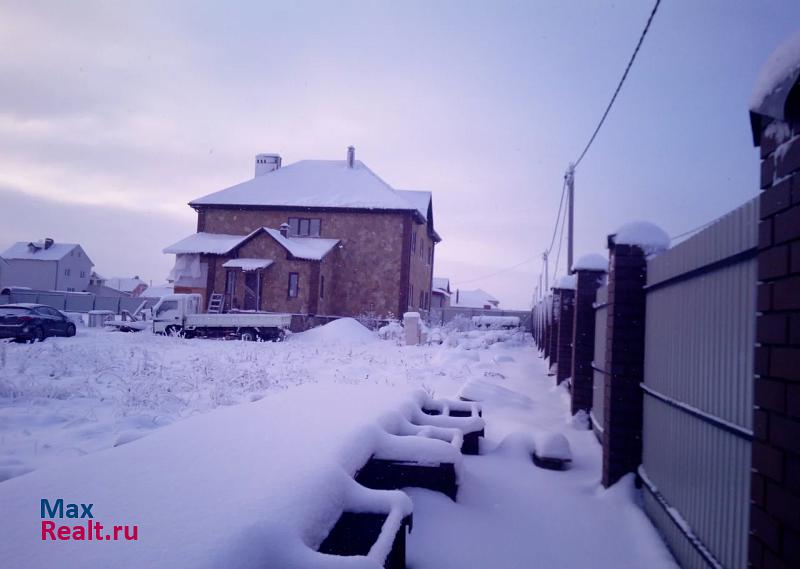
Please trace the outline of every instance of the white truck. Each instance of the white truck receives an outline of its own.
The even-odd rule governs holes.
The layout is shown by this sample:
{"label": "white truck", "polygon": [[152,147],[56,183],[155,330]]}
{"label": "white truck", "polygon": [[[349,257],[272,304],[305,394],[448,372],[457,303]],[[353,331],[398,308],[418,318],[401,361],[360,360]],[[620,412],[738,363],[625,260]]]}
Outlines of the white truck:
{"label": "white truck", "polygon": [[234,338],[250,341],[262,340],[281,341],[291,324],[291,314],[245,312],[218,314],[205,314],[200,312],[202,297],[198,294],[175,294],[164,296],[153,308],[153,331],[158,334],[181,335],[188,338],[199,337]]}

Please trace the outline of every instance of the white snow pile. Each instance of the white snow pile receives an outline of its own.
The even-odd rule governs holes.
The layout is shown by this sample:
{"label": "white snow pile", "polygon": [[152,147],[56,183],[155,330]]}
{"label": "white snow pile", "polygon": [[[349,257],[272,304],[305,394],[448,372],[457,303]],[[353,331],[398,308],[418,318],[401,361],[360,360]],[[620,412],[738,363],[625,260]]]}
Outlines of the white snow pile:
{"label": "white snow pile", "polygon": [[573,270],[608,271],[608,258],[602,255],[594,253],[581,256],[573,265]]}
{"label": "white snow pile", "polygon": [[654,255],[662,252],[668,249],[670,245],[670,238],[664,230],[649,222],[641,221],[626,224],[622,226],[614,232],[614,242],[618,244],[639,246],[647,256]]}
{"label": "white snow pile", "polygon": [[394,320],[378,329],[378,336],[383,340],[389,340],[399,344],[403,342],[405,335],[405,330],[401,322]]}
{"label": "white snow pile", "polygon": [[771,116],[783,117],[783,108],[770,108],[780,101],[784,101],[788,91],[800,75],[800,32],[796,32],[775,49],[760,71],[750,102],[750,110],[758,112],[768,111]]}
{"label": "white snow pile", "polygon": [[573,290],[577,289],[577,275],[571,274],[573,275],[565,275],[559,278],[554,287],[558,289]]}
{"label": "white snow pile", "polygon": [[484,315],[480,316],[472,316],[472,322],[477,328],[497,330],[498,329],[505,329],[518,328],[520,324],[520,319],[516,316],[497,316]]}
{"label": "white snow pile", "polygon": [[364,344],[377,341],[378,337],[376,333],[371,331],[356,320],[352,318],[341,318],[326,324],[301,333],[291,335],[291,342],[319,343],[332,344]]}

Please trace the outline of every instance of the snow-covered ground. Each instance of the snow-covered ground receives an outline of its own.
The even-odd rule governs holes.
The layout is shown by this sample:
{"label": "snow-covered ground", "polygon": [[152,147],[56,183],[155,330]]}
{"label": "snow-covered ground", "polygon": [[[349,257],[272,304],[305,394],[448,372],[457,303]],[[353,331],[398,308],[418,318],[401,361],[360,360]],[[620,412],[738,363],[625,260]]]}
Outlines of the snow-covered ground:
{"label": "snow-covered ground", "polygon": [[[83,330],[74,338],[56,338],[34,345],[0,344],[0,476],[9,480],[0,483],[0,558],[14,567],[72,566],[157,567],[380,567],[374,558],[333,559],[313,552],[343,508],[402,513],[413,506],[414,526],[408,542],[408,566],[416,569],[454,567],[675,568],[672,558],[638,506],[631,478],[604,492],[599,485],[601,452],[591,432],[568,418],[564,392],[556,388],[530,342],[503,331],[449,334],[441,346],[409,347],[382,339],[346,319],[277,344],[212,341]],[[407,489],[414,505],[400,492],[361,491],[350,476],[372,453],[395,438],[422,396],[455,397],[462,391],[483,400],[486,434],[481,455],[460,458],[458,502],[428,490]],[[65,501],[94,503],[96,517],[111,523],[139,525],[137,542],[42,542],[40,531],[40,499],[63,497]],[[547,431],[565,434],[574,458],[568,471],[545,471],[532,465],[524,439]],[[446,453],[446,442],[429,440],[427,452]]]}

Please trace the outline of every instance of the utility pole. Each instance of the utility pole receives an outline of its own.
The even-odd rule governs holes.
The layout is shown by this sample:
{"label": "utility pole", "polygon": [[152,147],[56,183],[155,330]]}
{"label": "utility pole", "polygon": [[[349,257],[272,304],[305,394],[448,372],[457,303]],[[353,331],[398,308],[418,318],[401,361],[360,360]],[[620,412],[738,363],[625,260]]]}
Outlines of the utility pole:
{"label": "utility pole", "polygon": [[568,194],[568,244],[567,269],[566,274],[570,274],[572,270],[573,262],[574,225],[574,164],[570,163],[565,176]]}

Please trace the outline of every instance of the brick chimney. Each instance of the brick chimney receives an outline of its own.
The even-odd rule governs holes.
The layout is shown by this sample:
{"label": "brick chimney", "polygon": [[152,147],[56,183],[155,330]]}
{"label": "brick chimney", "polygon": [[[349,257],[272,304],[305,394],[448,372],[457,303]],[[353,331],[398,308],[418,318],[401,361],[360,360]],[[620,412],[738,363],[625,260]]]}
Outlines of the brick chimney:
{"label": "brick chimney", "polygon": [[288,237],[288,233],[290,226],[286,223],[284,223],[280,225],[279,229],[280,233],[284,238]]}

